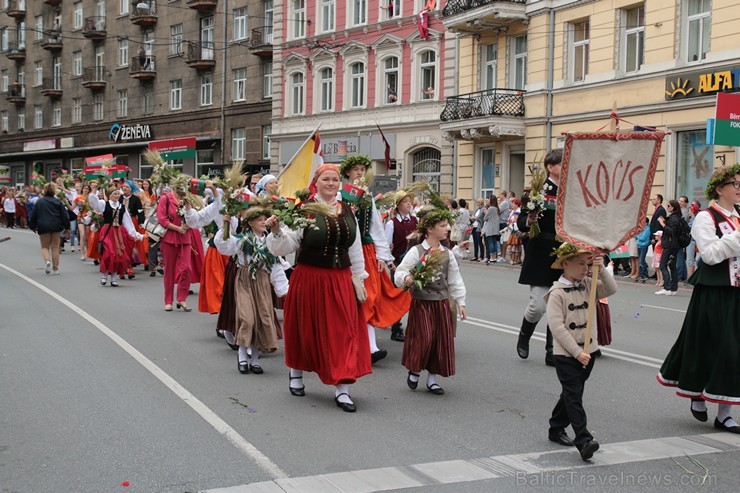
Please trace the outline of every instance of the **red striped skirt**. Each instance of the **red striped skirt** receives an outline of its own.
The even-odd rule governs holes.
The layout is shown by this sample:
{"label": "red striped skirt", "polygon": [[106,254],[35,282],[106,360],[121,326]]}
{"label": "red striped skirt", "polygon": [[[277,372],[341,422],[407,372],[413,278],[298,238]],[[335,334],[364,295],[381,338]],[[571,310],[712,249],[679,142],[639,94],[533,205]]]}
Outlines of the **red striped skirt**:
{"label": "red striped skirt", "polygon": [[410,371],[418,373],[423,370],[445,377],[455,375],[455,354],[452,313],[449,300],[433,301],[425,301],[412,299],[408,320],[402,358],[402,365]]}
{"label": "red striped skirt", "polygon": [[228,262],[225,269],[221,304],[216,327],[219,330],[225,330],[234,334],[236,333],[237,322],[236,315],[235,286],[238,268],[237,263],[231,258]]}
{"label": "red striped skirt", "polygon": [[284,331],[286,363],[290,368],[317,373],[323,383],[330,385],[354,383],[358,378],[372,372],[371,367],[368,333],[362,306],[357,301],[352,281],[351,269],[330,269],[300,264],[296,267],[291,275],[290,286],[284,305]]}

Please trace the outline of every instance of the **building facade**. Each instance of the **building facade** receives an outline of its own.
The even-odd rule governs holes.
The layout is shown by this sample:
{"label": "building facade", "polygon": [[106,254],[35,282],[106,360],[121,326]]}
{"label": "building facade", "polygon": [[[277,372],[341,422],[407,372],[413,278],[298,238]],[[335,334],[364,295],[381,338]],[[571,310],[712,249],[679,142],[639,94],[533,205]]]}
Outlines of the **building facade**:
{"label": "building facade", "polygon": [[173,162],[192,175],[217,174],[231,161],[244,160],[250,170],[268,168],[272,77],[272,1],[220,0],[46,0],[42,1],[0,0],[0,91],[0,164],[10,165],[13,183],[27,183],[34,163],[49,178],[61,169],[75,172],[82,169],[85,157],[111,154],[131,168],[134,176],[147,177],[152,171],[142,156],[149,142],[195,136],[197,144],[196,157]]}
{"label": "building facade", "polygon": [[[439,122],[445,96],[454,93],[454,44],[445,33],[435,1],[407,0],[372,2],[365,0],[285,0],[275,11],[275,46],[274,61],[272,163],[276,169],[286,165],[311,131],[320,126],[320,137],[325,161],[339,163],[348,155],[368,155],[374,162],[376,176],[383,178],[388,186],[403,185],[416,180],[425,180],[442,192],[452,193],[454,180],[453,143],[442,138]],[[391,147],[391,163],[388,170],[385,164],[385,148],[378,130],[379,125]]]}
{"label": "building facade", "polygon": [[[732,164],[739,159],[735,148],[707,144],[707,120],[714,117],[716,92],[740,90],[740,45],[733,41],[740,12],[733,0],[546,0],[528,1],[518,0],[476,1],[447,0],[442,20],[447,28],[461,36],[458,61],[460,95],[449,98],[440,127],[458,141],[456,195],[468,198],[483,196],[502,188],[519,192],[528,186],[526,166],[563,143],[563,131],[595,131],[607,124],[613,102],[617,104],[622,129],[654,127],[668,132],[662,150],[653,191],[671,199],[682,195],[705,202],[703,191],[711,171],[723,159]],[[510,102],[519,96],[524,106]]]}

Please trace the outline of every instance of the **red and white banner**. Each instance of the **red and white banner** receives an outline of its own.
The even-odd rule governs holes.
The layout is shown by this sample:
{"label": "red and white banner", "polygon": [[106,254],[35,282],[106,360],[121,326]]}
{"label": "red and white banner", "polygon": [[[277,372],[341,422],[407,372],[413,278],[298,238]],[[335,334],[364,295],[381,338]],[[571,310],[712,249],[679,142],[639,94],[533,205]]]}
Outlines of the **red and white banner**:
{"label": "red and white banner", "polygon": [[556,225],[558,233],[567,241],[583,247],[612,251],[644,229],[644,222],[662,142],[665,132],[636,132],[632,133],[567,133],[563,157],[560,186],[558,191]]}

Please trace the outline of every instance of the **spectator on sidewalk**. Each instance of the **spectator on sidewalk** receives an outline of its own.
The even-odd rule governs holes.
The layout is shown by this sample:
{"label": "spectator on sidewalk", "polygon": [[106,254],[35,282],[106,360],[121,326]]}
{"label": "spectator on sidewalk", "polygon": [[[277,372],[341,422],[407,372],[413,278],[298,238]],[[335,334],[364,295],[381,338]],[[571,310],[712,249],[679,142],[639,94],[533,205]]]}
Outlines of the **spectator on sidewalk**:
{"label": "spectator on sidewalk", "polygon": [[43,196],[37,201],[32,213],[29,224],[31,229],[39,234],[41,245],[41,251],[45,264],[45,272],[48,276],[53,270],[53,275],[59,275],[60,236],[63,231],[65,236],[69,236],[69,218],[66,208],[56,196],[56,185],[50,182],[44,185]]}

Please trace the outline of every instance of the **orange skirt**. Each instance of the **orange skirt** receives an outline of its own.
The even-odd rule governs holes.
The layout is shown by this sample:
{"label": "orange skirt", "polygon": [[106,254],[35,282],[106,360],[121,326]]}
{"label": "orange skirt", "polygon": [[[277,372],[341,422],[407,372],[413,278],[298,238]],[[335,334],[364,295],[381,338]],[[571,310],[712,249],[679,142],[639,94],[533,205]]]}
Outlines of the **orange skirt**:
{"label": "orange skirt", "polygon": [[385,271],[379,272],[375,248],[373,244],[362,245],[365,263],[365,268],[369,275],[364,283],[367,294],[367,299],[363,306],[367,319],[367,323],[375,327],[388,328],[402,318],[409,310],[411,303],[411,294],[407,291],[396,288],[390,277]]}
{"label": "orange skirt", "polygon": [[224,286],[225,271],[229,256],[221,255],[215,247],[209,246],[205,254],[204,265],[201,272],[198,305],[198,311],[203,313],[218,314],[220,310]]}
{"label": "orange skirt", "polygon": [[146,231],[139,223],[138,219],[132,216],[132,220],[135,230],[144,236],[144,239],[140,241],[136,241],[135,246],[135,251],[138,255],[138,259],[135,258],[135,255],[131,255],[138,263],[147,264],[148,260],[148,235]]}
{"label": "orange skirt", "polygon": [[86,256],[91,259],[98,260],[100,259],[100,255],[98,249],[99,237],[100,231],[98,230],[94,231],[89,227],[88,242],[88,248]]}

